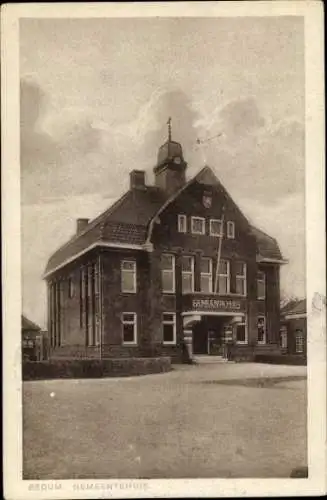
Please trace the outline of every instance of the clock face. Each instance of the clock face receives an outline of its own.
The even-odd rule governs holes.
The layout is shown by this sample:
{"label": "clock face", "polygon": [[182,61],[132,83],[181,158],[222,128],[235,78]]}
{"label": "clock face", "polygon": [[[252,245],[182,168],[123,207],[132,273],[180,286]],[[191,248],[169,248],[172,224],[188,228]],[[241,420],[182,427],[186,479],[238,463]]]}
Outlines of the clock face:
{"label": "clock face", "polygon": [[176,164],[180,164],[181,162],[181,158],[179,157],[175,157],[174,160],[175,165]]}

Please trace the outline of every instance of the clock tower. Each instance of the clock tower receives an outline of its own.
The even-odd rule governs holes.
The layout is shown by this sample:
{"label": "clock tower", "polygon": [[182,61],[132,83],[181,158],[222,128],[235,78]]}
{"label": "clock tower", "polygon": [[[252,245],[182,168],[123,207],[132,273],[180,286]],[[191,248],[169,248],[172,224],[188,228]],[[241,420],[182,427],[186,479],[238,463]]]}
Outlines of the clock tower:
{"label": "clock tower", "polygon": [[159,149],[157,163],[154,168],[155,180],[155,185],[165,191],[169,195],[173,194],[185,184],[185,172],[187,164],[184,160],[182,148],[181,144],[172,140],[171,135],[171,118],[169,118],[167,123],[168,125],[168,139]]}

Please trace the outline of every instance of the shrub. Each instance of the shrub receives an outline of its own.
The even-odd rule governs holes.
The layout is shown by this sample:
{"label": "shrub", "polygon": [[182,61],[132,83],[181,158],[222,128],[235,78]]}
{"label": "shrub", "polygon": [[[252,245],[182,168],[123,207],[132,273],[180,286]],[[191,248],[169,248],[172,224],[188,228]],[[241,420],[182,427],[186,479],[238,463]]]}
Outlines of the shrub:
{"label": "shrub", "polygon": [[259,354],[261,355],[256,355],[254,361],[258,363],[280,364],[289,365],[305,365],[307,364],[306,360],[304,356],[296,355],[287,355],[279,354],[281,355],[273,354]]}
{"label": "shrub", "polygon": [[35,362],[27,361],[23,362],[22,368],[23,374],[23,380],[35,380],[63,378],[90,378],[113,377],[135,376],[156,373],[167,372],[171,370],[171,361],[169,357],[158,357],[156,358],[133,358],[91,359],[73,359],[55,360]]}

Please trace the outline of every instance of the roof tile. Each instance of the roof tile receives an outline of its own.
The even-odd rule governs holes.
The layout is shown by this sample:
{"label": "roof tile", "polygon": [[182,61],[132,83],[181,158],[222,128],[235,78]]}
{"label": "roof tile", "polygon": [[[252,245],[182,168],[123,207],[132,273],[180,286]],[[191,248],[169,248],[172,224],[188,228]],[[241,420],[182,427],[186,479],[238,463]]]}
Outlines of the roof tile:
{"label": "roof tile", "polygon": [[[115,203],[99,216],[88,224],[85,229],[79,234],[74,236],[51,256],[47,264],[45,272],[47,274],[54,270],[95,243],[101,241],[105,242],[141,245],[145,243],[147,235],[147,229],[151,220],[168,199],[164,192],[155,186],[147,186],[143,189],[132,189],[128,191]],[[258,254],[263,257],[277,259],[282,259],[280,250],[276,240],[255,227],[250,227],[256,239],[258,248]],[[199,178],[210,171],[214,179],[215,177],[209,168],[205,167],[194,179]],[[186,184],[188,185],[193,181],[191,180]]]}

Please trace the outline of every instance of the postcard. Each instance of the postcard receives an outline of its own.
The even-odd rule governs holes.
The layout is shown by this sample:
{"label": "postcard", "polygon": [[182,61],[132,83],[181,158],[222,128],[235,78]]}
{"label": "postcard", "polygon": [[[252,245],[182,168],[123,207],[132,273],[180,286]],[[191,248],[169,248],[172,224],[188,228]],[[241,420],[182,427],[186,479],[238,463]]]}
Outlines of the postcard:
{"label": "postcard", "polygon": [[3,237],[4,487],[5,499],[149,498],[323,495],[327,491],[326,430],[326,334],[323,7],[319,1],[195,2],[9,4],[2,6],[2,208]]}

